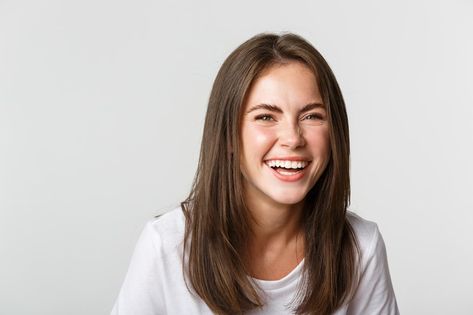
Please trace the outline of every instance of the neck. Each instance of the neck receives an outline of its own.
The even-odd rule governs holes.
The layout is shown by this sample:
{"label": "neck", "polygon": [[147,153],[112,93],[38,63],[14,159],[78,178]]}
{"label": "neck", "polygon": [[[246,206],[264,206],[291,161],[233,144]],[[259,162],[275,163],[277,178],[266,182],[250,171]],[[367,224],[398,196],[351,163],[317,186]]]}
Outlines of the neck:
{"label": "neck", "polygon": [[292,205],[285,205],[270,203],[265,203],[260,200],[255,204],[247,201],[247,205],[250,213],[250,227],[251,235],[248,239],[246,255],[246,262],[249,272],[254,278],[268,280],[273,280],[280,279],[286,275],[297,266],[304,257],[305,240],[301,222],[302,204]]}
{"label": "neck", "polygon": [[263,251],[275,247],[280,248],[294,245],[298,236],[300,241],[303,234],[301,221],[303,201],[297,204],[281,204],[269,201],[265,202],[260,199],[255,202],[251,201],[255,199],[248,198],[247,203],[250,214],[250,223],[251,237],[249,240],[249,247],[254,251]]}
{"label": "neck", "polygon": [[252,220],[251,225],[252,236],[257,240],[269,240],[275,238],[285,239],[290,239],[301,231],[301,227],[300,220],[303,207],[294,205],[286,205],[276,206],[260,205],[257,207],[251,207],[250,210]]}

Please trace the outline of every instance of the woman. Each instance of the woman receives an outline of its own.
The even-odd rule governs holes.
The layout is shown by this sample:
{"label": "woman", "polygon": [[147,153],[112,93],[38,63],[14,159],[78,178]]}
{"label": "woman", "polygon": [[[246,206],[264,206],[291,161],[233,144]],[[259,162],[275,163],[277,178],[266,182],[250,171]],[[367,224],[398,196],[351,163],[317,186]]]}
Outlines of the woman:
{"label": "woman", "polygon": [[350,191],[349,174],[349,140],[347,116],[342,95],[332,71],[321,55],[308,42],[296,35],[260,34],[243,43],[224,62],[214,82],[208,106],[198,168],[190,195],[178,208],[148,223],[139,240],[124,283],[112,314],[361,314],[399,314],[389,274],[384,242],[375,224],[347,211]]}

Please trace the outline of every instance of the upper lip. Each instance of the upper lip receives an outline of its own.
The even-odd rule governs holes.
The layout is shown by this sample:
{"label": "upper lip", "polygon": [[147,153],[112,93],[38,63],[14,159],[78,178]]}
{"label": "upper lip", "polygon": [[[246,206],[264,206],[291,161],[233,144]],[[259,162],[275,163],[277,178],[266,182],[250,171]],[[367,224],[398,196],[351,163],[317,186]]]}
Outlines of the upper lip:
{"label": "upper lip", "polygon": [[278,160],[295,161],[310,161],[310,159],[304,157],[296,156],[289,156],[287,157],[274,157],[266,159],[265,160],[265,161]]}

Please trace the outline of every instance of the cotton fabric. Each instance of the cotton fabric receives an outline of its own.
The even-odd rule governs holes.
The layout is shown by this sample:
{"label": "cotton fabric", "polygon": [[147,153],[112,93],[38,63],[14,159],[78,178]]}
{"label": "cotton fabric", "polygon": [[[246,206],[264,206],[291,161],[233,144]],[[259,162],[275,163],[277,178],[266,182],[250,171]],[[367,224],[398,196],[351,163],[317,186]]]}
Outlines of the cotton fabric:
{"label": "cotton fabric", "polygon": [[[208,315],[213,314],[206,304],[197,295],[190,292],[186,286],[182,269],[183,257],[183,240],[185,225],[185,220],[181,206],[148,222],[143,230],[135,248],[126,277],[112,311],[110,315],[178,315],[201,314]],[[399,312],[390,277],[385,246],[383,239],[376,224],[361,217],[351,212],[347,212],[347,217],[353,228],[361,251],[361,276],[354,297],[349,303],[339,308],[333,315],[398,315]],[[253,310],[247,314],[258,315],[292,314],[290,304],[296,292],[299,279],[300,281],[304,259],[300,264],[287,275],[281,279],[274,281],[254,280],[264,292],[265,306],[261,309]]]}

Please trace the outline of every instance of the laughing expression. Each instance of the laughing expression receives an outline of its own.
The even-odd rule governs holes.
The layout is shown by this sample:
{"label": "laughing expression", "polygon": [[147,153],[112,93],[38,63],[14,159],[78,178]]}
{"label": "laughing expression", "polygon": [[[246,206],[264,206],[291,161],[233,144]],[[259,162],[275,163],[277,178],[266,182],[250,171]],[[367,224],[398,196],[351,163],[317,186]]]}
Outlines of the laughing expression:
{"label": "laughing expression", "polygon": [[241,132],[241,169],[244,179],[245,198],[252,204],[281,205],[294,205],[300,203],[315,184],[327,165],[330,153],[329,129],[327,115],[317,84],[315,76],[309,68],[300,62],[293,61],[288,63],[271,66],[258,76],[253,83],[248,93],[243,109]]}

